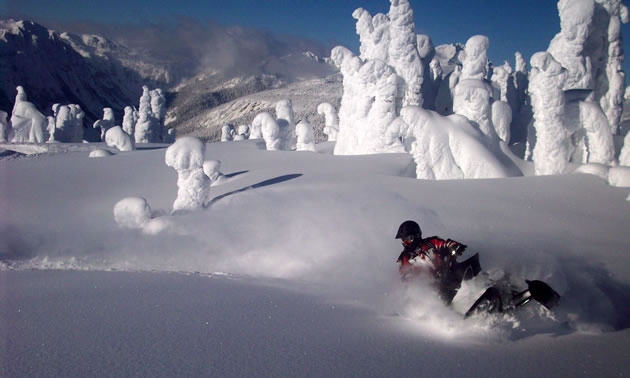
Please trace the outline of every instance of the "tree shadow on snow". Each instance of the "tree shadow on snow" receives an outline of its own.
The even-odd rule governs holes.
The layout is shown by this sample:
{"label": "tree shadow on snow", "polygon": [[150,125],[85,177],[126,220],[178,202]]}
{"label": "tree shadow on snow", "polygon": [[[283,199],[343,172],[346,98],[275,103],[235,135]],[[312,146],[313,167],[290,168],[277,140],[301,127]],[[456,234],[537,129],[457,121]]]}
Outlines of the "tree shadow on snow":
{"label": "tree shadow on snow", "polygon": [[244,171],[239,171],[227,174],[224,174],[224,177],[229,178],[230,178],[243,174],[250,172],[246,170],[242,170]]}
{"label": "tree shadow on snow", "polygon": [[304,174],[289,174],[262,181],[253,185],[248,186],[240,189],[225,193],[214,198],[204,205],[205,208],[209,208],[217,202],[226,197],[239,193],[246,191],[263,187],[280,183],[295,179],[302,176]]}

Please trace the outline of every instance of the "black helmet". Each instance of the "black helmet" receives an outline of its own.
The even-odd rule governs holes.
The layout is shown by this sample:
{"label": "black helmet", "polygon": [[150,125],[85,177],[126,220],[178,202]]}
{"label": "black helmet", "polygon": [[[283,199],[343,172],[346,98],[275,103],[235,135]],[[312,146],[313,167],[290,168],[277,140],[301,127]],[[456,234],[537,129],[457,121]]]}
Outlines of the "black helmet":
{"label": "black helmet", "polygon": [[418,239],[421,239],[422,233],[420,227],[416,222],[411,220],[407,220],[400,225],[397,233],[394,239],[401,239],[405,238],[409,236],[413,236]]}

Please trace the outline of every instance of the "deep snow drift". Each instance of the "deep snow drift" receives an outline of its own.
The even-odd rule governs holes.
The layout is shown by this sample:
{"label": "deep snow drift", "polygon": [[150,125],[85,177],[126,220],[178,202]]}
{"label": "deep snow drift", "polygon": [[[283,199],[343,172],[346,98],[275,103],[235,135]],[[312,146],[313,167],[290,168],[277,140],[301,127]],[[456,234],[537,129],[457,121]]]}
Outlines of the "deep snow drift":
{"label": "deep snow drift", "polygon": [[[210,188],[207,207],[194,212],[169,215],[178,191],[176,171],[165,164],[166,148],[152,150],[141,144],[137,150],[94,159],[85,151],[3,159],[0,163],[2,197],[0,227],[0,276],[8,289],[0,293],[1,332],[6,336],[1,352],[8,375],[50,374],[50,369],[67,374],[136,372],[151,375],[169,375],[175,368],[226,375],[275,375],[297,370],[307,375],[340,374],[383,375],[389,373],[446,372],[450,377],[483,374],[491,376],[576,375],[585,371],[600,375],[627,374],[624,354],[615,351],[627,350],[630,322],[628,234],[630,227],[628,188],[615,188],[591,174],[485,180],[428,181],[415,179],[411,155],[333,156],[331,143],[316,145],[318,152],[265,151],[262,140],[207,144],[205,158],[220,160],[224,178]],[[453,238],[470,246],[465,256],[479,251],[482,267],[495,277],[508,272],[513,280],[544,279],[563,295],[561,306],[551,313],[532,303],[516,316],[463,319],[460,313],[479,288],[465,284],[453,309],[444,307],[424,282],[402,285],[395,261],[402,247],[393,237],[400,221],[417,219],[426,234]],[[114,217],[133,207],[128,221],[143,228],[119,227]]]}

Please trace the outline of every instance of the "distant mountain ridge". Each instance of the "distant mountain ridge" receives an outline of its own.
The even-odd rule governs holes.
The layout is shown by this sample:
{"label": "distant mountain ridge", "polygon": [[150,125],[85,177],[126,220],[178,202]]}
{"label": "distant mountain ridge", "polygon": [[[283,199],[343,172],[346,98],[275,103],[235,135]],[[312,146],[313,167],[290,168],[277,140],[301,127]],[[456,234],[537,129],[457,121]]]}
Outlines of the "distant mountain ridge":
{"label": "distant mountain ridge", "polygon": [[134,59],[134,53],[122,45],[98,36],[81,36],[53,31],[31,21],[0,20],[0,109],[10,112],[15,98],[15,89],[19,84],[25,88],[29,101],[33,102],[45,115],[51,114],[51,106],[55,103],[75,103],[80,105],[86,114],[87,122],[101,118],[103,107],[111,107],[120,115],[124,106],[136,103],[142,91],[142,85],[159,86],[167,84],[169,80],[169,73],[165,69],[138,59]]}

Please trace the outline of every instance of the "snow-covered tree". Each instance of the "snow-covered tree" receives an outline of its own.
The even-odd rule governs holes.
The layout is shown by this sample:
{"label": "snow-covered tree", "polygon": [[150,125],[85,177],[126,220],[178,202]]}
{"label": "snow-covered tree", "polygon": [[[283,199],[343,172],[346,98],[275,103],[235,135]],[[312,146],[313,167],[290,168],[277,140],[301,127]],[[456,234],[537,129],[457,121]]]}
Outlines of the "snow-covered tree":
{"label": "snow-covered tree", "polygon": [[280,134],[279,137],[281,141],[280,149],[285,150],[292,150],[296,148],[296,142],[295,117],[292,107],[292,103],[290,99],[284,99],[277,102],[275,107],[276,115],[276,122],[278,125]]}
{"label": "snow-covered tree", "polygon": [[[161,122],[159,116],[163,116],[163,106],[161,94],[161,90],[150,91],[147,86],[143,86],[143,92],[140,98],[137,119],[135,126],[134,135],[135,143],[158,143],[162,142],[166,131],[164,130]],[[155,106],[155,109],[159,114],[154,113],[154,109],[152,107],[152,98]],[[134,118],[136,117],[134,113]]]}
{"label": "snow-covered tree", "polygon": [[624,139],[624,144],[621,150],[620,156],[619,157],[619,164],[621,165],[630,167],[630,132],[628,133],[627,133]]}
{"label": "snow-covered tree", "polygon": [[239,125],[237,129],[237,131],[234,140],[245,140],[249,139],[250,129],[248,125]]}
{"label": "snow-covered tree", "polygon": [[487,36],[481,35],[476,35],[471,37],[470,37],[466,43],[463,58],[463,65],[460,80],[471,79],[484,80],[488,75],[488,63],[487,50],[489,47],[489,40]]}
{"label": "snow-covered tree", "polygon": [[325,116],[325,126],[323,130],[323,133],[328,136],[328,141],[336,141],[339,128],[339,121],[337,113],[335,107],[329,103],[325,102],[318,105],[317,110],[318,114]]}
{"label": "snow-covered tree", "polygon": [[[55,115],[54,134],[52,137],[55,141],[67,143],[81,143],[83,138],[83,119],[85,115],[79,106],[74,104],[66,105],[54,104],[53,109]],[[110,124],[113,124],[113,121],[106,121],[100,120],[95,122],[95,127],[111,127]],[[109,112],[106,112],[106,117],[111,117],[113,120],[113,113],[110,108]]]}
{"label": "snow-covered tree", "polygon": [[225,124],[222,126],[221,141],[222,142],[232,141],[234,139],[235,133],[234,126],[231,124]]}
{"label": "snow-covered tree", "polygon": [[423,105],[422,89],[424,74],[423,70],[424,64],[421,59],[418,49],[413,12],[408,0],[391,0],[388,15],[378,14],[373,17],[365,10],[361,8],[354,11],[352,15],[357,21],[356,28],[361,42],[360,53],[360,58],[365,61],[378,59],[391,66],[402,79],[401,83],[402,105]]}
{"label": "snow-covered tree", "polygon": [[[549,52],[538,52],[532,56],[530,63],[532,67],[529,88],[534,113],[535,145],[533,149],[533,158],[536,174],[541,175],[562,174],[570,158],[570,146],[569,141],[570,133],[564,123],[565,113],[565,96],[563,90],[567,76],[567,71]],[[530,132],[528,141],[530,151],[532,141]]]}
{"label": "snow-covered tree", "polygon": [[495,140],[499,137],[492,123],[491,104],[491,96],[492,90],[490,84],[480,79],[471,78],[460,80],[454,90],[453,109],[455,113],[467,117],[473,124],[478,129],[490,139]]}
{"label": "snow-covered tree", "polygon": [[119,126],[115,126],[107,130],[105,137],[105,141],[108,146],[117,148],[120,151],[130,151],[135,150],[135,145],[132,138]]}
{"label": "snow-covered tree", "polygon": [[[614,140],[609,127],[608,119],[598,103],[591,101],[577,101],[579,116],[578,120],[572,116],[575,111],[567,111],[566,120],[565,122],[575,124],[582,125],[583,131],[579,130],[573,134],[571,147],[574,149],[572,156],[573,161],[585,163],[596,163],[609,165],[613,164],[615,151]],[[572,102],[567,104],[567,108],[571,107],[575,107],[576,103]]]}
{"label": "snow-covered tree", "polygon": [[110,128],[115,126],[114,111],[110,108],[103,108],[103,114],[104,112],[103,118],[94,122],[93,127],[95,129],[100,129],[101,141],[105,141],[105,135],[107,131]]}
{"label": "snow-covered tree", "polygon": [[191,137],[182,137],[169,147],[166,152],[165,161],[167,166],[172,167],[178,172],[178,195],[173,205],[173,211],[182,210],[193,210],[203,207],[208,200],[210,184],[210,180],[203,170],[206,146],[202,141],[197,138]]}
{"label": "snow-covered tree", "polygon": [[124,109],[124,113],[122,125],[123,131],[124,131],[133,138],[135,133],[135,126],[137,122],[136,113],[131,106],[126,106]]}
{"label": "snow-covered tree", "polygon": [[423,34],[416,35],[416,38],[418,51],[422,66],[423,77],[421,90],[423,101],[423,108],[433,110],[435,110],[435,98],[437,94],[436,80],[441,81],[441,73],[434,72],[434,70],[441,70],[439,60],[435,59],[435,49],[430,36]]}
{"label": "snow-covered tree", "polygon": [[368,60],[364,62],[345,47],[339,46],[332,50],[331,57],[334,64],[339,67],[343,76],[343,85],[344,89],[339,114],[339,129],[334,154],[364,154],[384,152],[385,146],[383,136],[388,125],[397,116],[396,112],[400,102],[400,78],[392,67],[379,60]]}
{"label": "snow-covered tree", "polygon": [[465,117],[456,114],[444,117],[436,112],[409,105],[401,110],[401,116],[391,123],[387,133],[387,142],[391,152],[409,151],[412,155],[416,164],[416,174],[419,179],[495,178],[513,176],[522,174],[518,168],[498,150],[494,150],[488,147],[485,136],[475,128]]}
{"label": "snow-covered tree", "polygon": [[17,143],[29,142],[32,143],[44,143],[48,140],[47,129],[47,118],[40,112],[37,109],[33,103],[27,101],[26,93],[22,87],[18,85],[15,103],[10,121],[13,133],[12,142]]}
{"label": "snow-covered tree", "polygon": [[146,111],[140,111],[138,120],[135,127],[134,138],[136,143],[157,143],[161,142],[161,129],[159,124],[157,120],[153,117],[151,113]]}
{"label": "snow-covered tree", "polygon": [[85,118],[85,114],[81,108],[79,104],[71,104],[67,106],[69,106],[71,115],[74,122],[74,126],[73,131],[74,129],[73,140],[77,143],[81,143],[83,140],[83,119]]}
{"label": "snow-covered tree", "polygon": [[593,89],[592,63],[589,56],[585,56],[584,51],[584,46],[591,32],[591,27],[595,9],[593,0],[560,0],[558,3],[558,8],[561,24],[561,32],[556,35],[551,42],[547,50],[553,57],[558,62],[567,70],[566,79],[563,89]]}
{"label": "snow-covered tree", "polygon": [[13,132],[11,127],[7,119],[8,114],[4,111],[0,111],[0,142],[7,142],[11,140]]}
{"label": "snow-covered tree", "polygon": [[507,102],[503,101],[494,101],[491,106],[491,121],[496,132],[499,138],[505,143],[509,143],[511,134],[510,126],[512,121],[512,110],[510,106]]}
{"label": "snow-covered tree", "polygon": [[389,55],[388,63],[393,66],[396,72],[403,80],[403,87],[404,95],[402,105],[414,105],[423,106],[422,90],[423,78],[423,64],[417,49],[417,38],[415,32],[415,24],[412,10],[408,0],[390,0],[390,8],[388,14],[391,23],[390,28],[390,36],[391,40],[388,51]]}
{"label": "snow-covered tree", "polygon": [[297,151],[315,151],[315,143],[312,125],[306,121],[302,121],[298,123],[296,128],[297,140]]}
{"label": "snow-covered tree", "polygon": [[163,124],[164,119],[166,111],[166,101],[165,97],[161,88],[157,88],[149,92],[150,96],[150,100],[151,110],[152,114],[159,120],[160,124]]}
{"label": "snow-covered tree", "polygon": [[19,102],[24,102],[28,101],[26,92],[22,86],[17,86],[16,89],[17,92],[15,100],[14,107],[12,111],[12,113],[14,113],[16,109]]}
{"label": "snow-covered tree", "polygon": [[265,141],[267,150],[279,150],[281,145],[280,134],[279,127],[275,120],[269,113],[264,112],[257,115],[252,122],[252,130],[251,139],[264,139]]}
{"label": "snow-covered tree", "polygon": [[[251,126],[249,139],[263,139],[262,132],[262,125],[264,116],[260,118],[257,116],[261,115],[259,113],[254,119]],[[256,118],[259,118],[257,122]]]}
{"label": "snow-covered tree", "polygon": [[624,58],[623,40],[621,32],[621,24],[629,21],[630,13],[622,0],[595,0],[595,9],[591,34],[587,44],[590,49],[586,51],[591,57],[594,76],[594,96],[593,101],[598,101],[606,115],[612,134],[618,134],[623,108],[623,97],[625,89],[625,75],[622,69]]}

